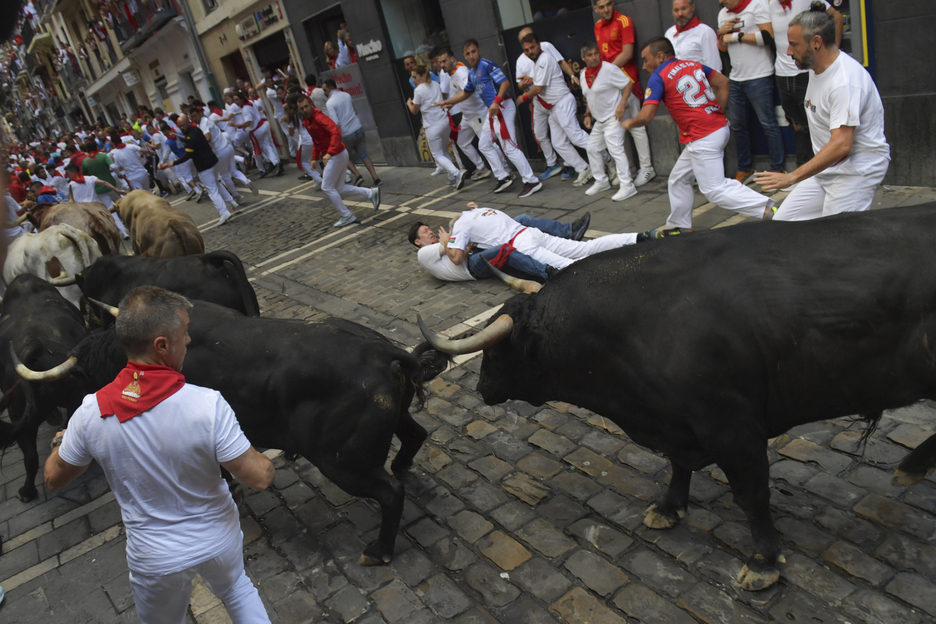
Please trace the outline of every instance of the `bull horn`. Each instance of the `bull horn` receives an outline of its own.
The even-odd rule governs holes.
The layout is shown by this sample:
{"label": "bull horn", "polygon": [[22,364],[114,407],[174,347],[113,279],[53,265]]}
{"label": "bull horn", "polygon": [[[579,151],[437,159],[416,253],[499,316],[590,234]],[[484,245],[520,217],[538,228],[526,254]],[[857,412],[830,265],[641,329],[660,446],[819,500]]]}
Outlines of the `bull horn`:
{"label": "bull horn", "polygon": [[27,220],[28,216],[28,212],[22,215],[15,220],[11,222],[6,225],[7,228],[11,228],[19,226],[23,224]]}
{"label": "bull horn", "polygon": [[46,382],[58,380],[66,376],[77,363],[77,357],[71,356],[63,363],[46,371],[34,371],[25,366],[19,359],[11,342],[10,347],[10,352],[16,371],[20,377],[27,381]]}
{"label": "bull horn", "polygon": [[111,213],[116,213],[118,210],[118,205],[115,203],[108,208],[108,211]]}
{"label": "bull horn", "polygon": [[507,285],[512,289],[523,294],[532,294],[537,292],[541,289],[543,285],[535,281],[513,277],[501,271],[492,265],[486,258],[482,257],[482,259],[492,273],[501,281]]}
{"label": "bull horn", "polygon": [[472,353],[484,350],[496,344],[511,334],[514,320],[507,314],[502,314],[490,325],[471,337],[462,339],[446,339],[432,332],[427,326],[421,316],[417,315],[418,325],[424,337],[434,348],[441,352],[453,355]]}
{"label": "bull horn", "polygon": [[65,275],[63,276],[54,278],[50,278],[46,281],[52,285],[57,287],[61,287],[73,285],[76,283],[76,276],[71,276]]}
{"label": "bull horn", "polygon": [[108,312],[116,319],[119,311],[117,307],[109,305],[89,297],[88,296],[87,300]]}

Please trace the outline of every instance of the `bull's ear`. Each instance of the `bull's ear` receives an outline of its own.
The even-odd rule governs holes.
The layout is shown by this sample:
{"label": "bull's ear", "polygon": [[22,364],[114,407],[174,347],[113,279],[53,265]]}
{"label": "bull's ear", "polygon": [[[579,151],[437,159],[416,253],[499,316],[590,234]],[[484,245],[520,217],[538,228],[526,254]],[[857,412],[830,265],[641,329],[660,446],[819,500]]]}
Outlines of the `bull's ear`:
{"label": "bull's ear", "polygon": [[53,257],[49,260],[45,262],[48,274],[52,278],[57,278],[62,274],[62,270],[60,262],[57,257]]}

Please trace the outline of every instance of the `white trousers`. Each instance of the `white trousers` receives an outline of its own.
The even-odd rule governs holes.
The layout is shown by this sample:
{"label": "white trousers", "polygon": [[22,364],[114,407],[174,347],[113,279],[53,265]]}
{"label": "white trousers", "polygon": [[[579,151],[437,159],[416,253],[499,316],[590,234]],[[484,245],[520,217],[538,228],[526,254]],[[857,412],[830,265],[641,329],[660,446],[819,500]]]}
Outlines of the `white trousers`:
{"label": "white trousers", "polygon": [[727,125],[707,136],[686,144],[670,174],[668,185],[671,210],[666,226],[691,230],[694,195],[692,182],[697,179],[700,191],[708,201],[722,208],[732,210],[751,217],[762,218],[767,206],[773,206],[772,200],[735,180],[726,178],[724,174],[724,149],[731,135]]}
{"label": "white trousers", "polygon": [[233,146],[229,145],[216,154],[220,164],[224,170],[226,170],[233,186],[234,181],[240,182],[245,186],[251,182],[237,167],[235,157],[235,152]]}
{"label": "white trousers", "polygon": [[628,159],[624,146],[625,131],[613,115],[604,121],[594,121],[590,135],[587,150],[591,172],[597,184],[609,181],[605,168],[603,151],[607,150],[614,160],[620,183],[622,188],[632,183]]}
{"label": "white trousers", "polygon": [[455,176],[460,170],[454,165],[447,152],[447,146],[449,142],[451,129],[447,117],[429,126],[424,127],[426,137],[430,150],[435,161],[440,166],[448,173],[449,177]]}
{"label": "white trousers", "polygon": [[[479,148],[480,146],[480,138],[483,136],[485,127],[485,119],[476,117],[472,118],[463,113],[461,123],[459,128],[458,143],[459,147],[467,154],[479,169],[484,169],[484,164],[472,142],[475,136],[479,137]],[[502,153],[498,149],[493,149],[487,153],[481,152],[487,160],[495,155],[497,160],[503,167],[507,167]],[[489,168],[494,172],[495,167],[489,160]]]}
{"label": "white trousers", "polygon": [[311,158],[313,151],[313,146],[299,143],[297,147],[296,158],[297,166],[312,177],[313,181],[321,185],[322,181],[322,175],[317,172],[311,165]]}
{"label": "white trousers", "polygon": [[212,593],[223,602],[228,615],[235,624],[268,624],[270,620],[256,588],[246,574],[244,568],[242,541],[238,539],[233,546],[224,550],[215,557],[185,570],[165,575],[148,575],[130,571],[129,577],[138,617],[142,624],[183,624],[192,593],[192,581],[196,574],[201,575]]}
{"label": "white trousers", "polygon": [[326,164],[322,176],[322,190],[329,198],[334,206],[342,216],[347,216],[352,214],[343,202],[341,198],[351,198],[359,200],[371,199],[373,192],[370,188],[357,187],[344,182],[349,156],[346,149],[337,155],[331,157]]}
{"label": "white trousers", "polygon": [[[639,127],[629,131],[633,140],[638,157],[638,161],[640,169],[647,169],[652,168],[652,161],[648,137],[646,127]],[[631,93],[625,105],[625,119],[630,119],[636,117],[642,106],[640,101],[634,93]]]}
{"label": "white trousers", "polygon": [[131,187],[131,190],[136,190],[140,189],[145,190],[149,190],[149,178],[148,173],[144,171],[141,173],[125,173],[126,177]]}
{"label": "white trousers", "polygon": [[574,168],[576,172],[582,172],[590,165],[580,156],[575,147],[587,149],[589,136],[581,127],[576,116],[576,101],[573,95],[569,92],[549,110],[548,122],[553,148],[562,157],[566,164]]}
{"label": "white trousers", "polygon": [[254,139],[257,143],[264,159],[274,166],[278,165],[280,161],[278,151],[273,141],[270,124],[268,120],[251,133],[252,137],[251,143],[252,151],[257,158],[257,148],[252,146]]}
{"label": "white trousers", "polygon": [[222,196],[222,192],[228,195],[228,201],[231,201],[230,196],[224,188],[219,186],[216,172],[214,167],[198,172],[202,183],[207,190],[210,198],[214,206],[221,216],[228,214],[228,209]]}
{"label": "white trousers", "polygon": [[604,251],[635,243],[638,236],[634,233],[612,234],[587,241],[578,241],[552,236],[534,228],[528,228],[513,240],[516,250],[529,256],[546,265],[561,269],[571,264],[576,260]]}
{"label": "white trousers", "polygon": [[551,167],[557,164],[557,156],[549,136],[549,113],[538,100],[534,98],[531,110],[533,133],[546,160],[547,167]]}
{"label": "white trousers", "polygon": [[195,185],[195,180],[194,180],[196,173],[193,165],[191,161],[186,161],[184,162],[173,166],[174,171],[177,176],[183,183],[193,189]]}
{"label": "white trousers", "polygon": [[781,205],[774,216],[774,220],[789,221],[807,220],[847,212],[869,211],[876,190],[886,174],[890,160],[880,155],[866,155],[860,154],[850,157],[843,162],[799,183]]}
{"label": "white trousers", "polygon": [[[502,180],[510,175],[503,161],[497,153],[502,150],[504,155],[514,164],[524,183],[535,184],[539,181],[534,174],[525,156],[516,144],[515,125],[516,108],[513,100],[504,100],[496,117],[492,118],[489,112],[485,117],[483,123],[484,127],[479,138],[479,146],[489,163],[496,178]],[[509,138],[504,138],[503,134],[506,129]],[[494,144],[500,145],[500,151]]]}

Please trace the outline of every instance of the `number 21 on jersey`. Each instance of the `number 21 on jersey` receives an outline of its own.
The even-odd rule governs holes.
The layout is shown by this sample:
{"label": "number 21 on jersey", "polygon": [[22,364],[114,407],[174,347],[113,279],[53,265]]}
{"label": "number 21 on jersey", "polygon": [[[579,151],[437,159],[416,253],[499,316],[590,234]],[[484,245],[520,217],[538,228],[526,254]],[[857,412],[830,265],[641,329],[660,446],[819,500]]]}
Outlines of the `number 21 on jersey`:
{"label": "number 21 on jersey", "polygon": [[687,105],[694,108],[705,106],[716,99],[714,91],[710,85],[703,69],[699,68],[694,71],[692,75],[686,74],[680,77],[677,83],[677,91],[683,94],[683,98]]}

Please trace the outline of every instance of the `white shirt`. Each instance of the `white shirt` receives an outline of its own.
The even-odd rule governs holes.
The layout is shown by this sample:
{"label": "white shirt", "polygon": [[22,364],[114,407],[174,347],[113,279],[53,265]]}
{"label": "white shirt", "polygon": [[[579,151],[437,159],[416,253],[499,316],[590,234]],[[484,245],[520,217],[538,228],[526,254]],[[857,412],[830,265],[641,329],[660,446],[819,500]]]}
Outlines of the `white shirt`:
{"label": "white shirt", "polygon": [[622,98],[622,90],[633,81],[621,69],[610,63],[602,61],[599,71],[591,87],[588,86],[584,68],[580,76],[580,86],[588,104],[590,114],[595,121],[604,122],[612,117]]}
{"label": "white shirt", "polygon": [[[451,87],[451,78],[448,73],[444,71],[438,72],[440,88],[445,99],[447,99],[453,95]],[[459,105],[454,105],[449,111],[452,116],[462,113],[461,112]]]}
{"label": "white shirt", "polygon": [[278,120],[282,119],[285,115],[284,107],[276,92],[276,88],[270,88],[266,90],[266,95],[273,110],[274,118]]}
{"label": "white shirt", "polygon": [[255,131],[259,126],[261,120],[265,118],[263,113],[262,113],[255,102],[250,105],[245,106],[240,110],[243,117],[242,123],[245,121],[250,121],[249,125],[244,129],[249,132]]}
{"label": "white shirt", "polygon": [[550,105],[554,105],[571,92],[563,77],[563,73],[556,59],[550,54],[543,52],[536,60],[533,73],[534,86],[540,86],[545,87],[538,97]]}
{"label": "white shirt", "polygon": [[440,251],[441,243],[431,244],[420,248],[417,255],[420,265],[436,278],[445,281],[470,281],[475,279],[470,273],[467,268],[467,259],[460,265],[456,265],[444,252],[440,257]]}
{"label": "white shirt", "polygon": [[[459,103],[460,108],[464,118],[470,119],[483,118],[487,113],[488,107],[485,106],[476,90],[465,100]],[[468,67],[462,64],[458,64],[450,75],[451,80],[450,87],[454,91],[463,91],[466,84],[469,78],[469,71]]]}
{"label": "white shirt", "polygon": [[95,185],[99,179],[91,175],[85,175],[83,184],[73,180],[68,183],[68,187],[71,191],[75,202],[78,203],[100,201],[95,192]]}
{"label": "white shirt", "polygon": [[164,163],[171,159],[169,155],[170,150],[166,142],[167,140],[164,134],[161,132],[154,132],[151,136],[152,142],[156,148],[156,151],[160,161]]}
{"label": "white shirt", "polygon": [[328,115],[339,127],[343,136],[347,136],[361,129],[362,125],[354,110],[351,96],[347,93],[336,89],[329,93],[327,103]]}
{"label": "white shirt", "polygon": [[[527,77],[533,78],[533,74],[535,63],[524,53],[519,56],[516,62],[516,71],[515,75],[519,81],[520,78]],[[554,46],[550,42],[541,41],[540,46],[543,53],[547,53],[553,57],[558,62],[564,60],[562,56]]]}
{"label": "white shirt", "polygon": [[813,149],[816,154],[831,140],[831,130],[844,126],[855,127],[854,139],[849,157],[865,154],[878,155],[889,160],[890,152],[884,132],[884,111],[881,98],[871,77],[861,64],[846,53],[840,51],[837,58],[821,75],[810,71],[805,105]]}
{"label": "white shirt", "polygon": [[311,95],[309,96],[312,101],[315,108],[327,113],[327,97],[323,89],[319,87],[315,87],[312,91]]}
{"label": "white shirt", "polygon": [[[19,204],[8,194],[4,194],[4,203],[6,215],[6,224],[8,225],[15,221],[20,216],[16,213],[20,208]],[[26,232],[25,228],[21,225],[13,227],[6,227],[2,228],[2,239],[6,245]]]}
{"label": "white shirt", "polygon": [[149,176],[140,157],[140,148],[135,145],[127,145],[121,149],[114,148],[109,154],[115,164],[122,168],[125,174],[129,177],[136,177]]}
{"label": "white shirt", "polygon": [[232,117],[227,129],[230,135],[234,135],[238,131],[244,131],[244,128],[235,128],[231,123],[243,123],[242,114],[242,110],[240,106],[233,102],[230,103],[226,105],[226,109],[232,116]]}
{"label": "white shirt", "polygon": [[[748,81],[773,75],[774,65],[774,55],[769,47],[745,43],[732,43],[727,45],[732,68],[730,77],[731,81]],[[718,23],[719,27],[730,19],[737,18],[742,20],[735,24],[735,32],[740,32],[746,34],[755,34],[760,31],[758,24],[771,24],[771,16],[765,0],[751,0],[747,7],[739,13],[729,13],[725,7],[721,9],[718,16]]]}
{"label": "white shirt", "polygon": [[463,212],[453,225],[448,248],[466,250],[470,244],[475,244],[484,249],[502,245],[510,241],[515,235],[525,228],[506,214],[496,209],[481,207],[473,210]]}
{"label": "white shirt", "polygon": [[227,136],[208,116],[202,116],[199,125],[199,129],[206,135],[211,134],[210,143],[211,147],[216,156],[229,146],[229,141]]}
{"label": "white shirt", "polygon": [[220,474],[219,464],[233,460],[249,450],[250,444],[241,429],[232,410],[219,392],[186,383],[180,390],[152,409],[122,423],[114,415],[102,419],[95,394],[88,395],[71,419],[59,452],[61,459],[74,466],[84,466],[95,460],[100,464],[120,506],[122,518],[127,531],[127,557],[129,568],[137,572],[156,575],[173,573],[207,560],[241,539],[238,511],[227,486]]}
{"label": "white shirt", "polygon": [[[792,58],[787,53],[789,45],[787,34],[790,20],[800,13],[809,10],[812,0],[792,0],[791,8],[788,10],[784,8],[779,0],[768,0],[769,10],[774,32],[774,39],[776,43],[777,53],[775,61],[775,71],[777,76],[789,77],[808,71],[799,69]],[[827,10],[832,6],[825,0],[820,0],[827,6]]]}
{"label": "white shirt", "polygon": [[61,176],[53,176],[50,174],[45,181],[48,185],[54,188],[61,193],[66,196],[68,195],[68,179]]}
{"label": "white shirt", "polygon": [[428,84],[424,83],[418,85],[414,92],[413,103],[419,106],[422,117],[423,126],[427,128],[446,119],[447,115],[443,109],[434,105],[434,102],[442,101],[442,93],[438,83],[430,80]]}
{"label": "white shirt", "polygon": [[340,40],[338,42],[338,55],[335,64],[336,68],[346,66],[352,64],[349,48],[344,41]]}
{"label": "white shirt", "polygon": [[696,26],[677,34],[677,28],[675,24],[666,31],[665,36],[674,46],[676,59],[684,60],[694,60],[721,73],[722,63],[717,45],[719,35],[709,26],[701,22]]}

